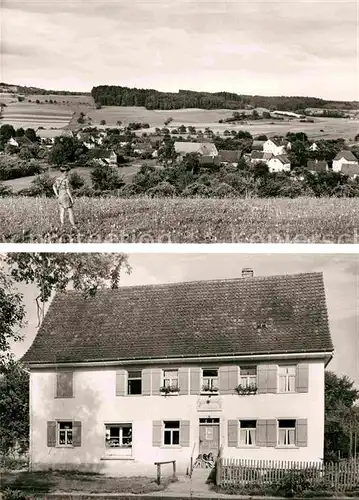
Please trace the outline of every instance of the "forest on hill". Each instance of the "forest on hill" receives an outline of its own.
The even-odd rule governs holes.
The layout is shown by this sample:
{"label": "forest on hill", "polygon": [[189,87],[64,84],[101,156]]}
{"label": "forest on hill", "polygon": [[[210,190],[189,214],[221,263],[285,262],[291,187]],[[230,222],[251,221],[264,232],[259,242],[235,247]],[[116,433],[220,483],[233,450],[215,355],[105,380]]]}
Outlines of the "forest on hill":
{"label": "forest on hill", "polygon": [[313,97],[285,96],[254,96],[225,92],[218,92],[214,93],[193,91],[189,90],[180,90],[176,93],[162,92],[152,89],[141,89],[118,86],[103,85],[92,87],[91,94],[95,101],[98,105],[115,106],[142,106],[150,110],[155,109],[167,110],[189,108],[214,109],[243,109],[248,106],[256,108],[261,107],[274,110],[299,112],[307,108],[333,108],[346,110],[359,108],[359,103],[346,101],[331,101]]}

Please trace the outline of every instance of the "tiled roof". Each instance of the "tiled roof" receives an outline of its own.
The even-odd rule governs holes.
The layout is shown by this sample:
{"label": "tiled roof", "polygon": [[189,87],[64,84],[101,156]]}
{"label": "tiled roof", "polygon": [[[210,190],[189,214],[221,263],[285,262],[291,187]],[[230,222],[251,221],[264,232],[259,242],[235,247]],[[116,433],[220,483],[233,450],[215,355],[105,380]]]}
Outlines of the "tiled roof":
{"label": "tiled roof", "polygon": [[252,151],[250,156],[252,160],[253,159],[264,160],[268,160],[272,158],[274,156],[270,153],[261,151]]}
{"label": "tiled roof", "polygon": [[283,165],[288,164],[290,164],[290,160],[289,159],[286,155],[277,155],[272,158],[273,160],[278,159]]}
{"label": "tiled roof", "polygon": [[319,161],[309,160],[307,163],[307,168],[312,171],[319,172],[324,172],[328,169],[328,165],[327,162],[323,161]]}
{"label": "tiled roof", "polygon": [[175,151],[180,154],[195,153],[200,153],[205,155],[209,155],[213,152],[216,152],[216,146],[212,143],[200,143],[186,142],[176,141],[174,144]]}
{"label": "tiled roof", "polygon": [[257,150],[257,149],[261,150],[263,149],[263,145],[264,145],[266,141],[254,140],[253,141],[252,146],[252,150]]}
{"label": "tiled roof", "polygon": [[112,290],[99,291],[95,297],[86,298],[78,292],[72,291],[58,294],[54,299],[32,345],[22,360],[31,363],[77,361],[131,360],[152,358],[271,353],[332,351],[332,345],[329,330],[324,286],[321,272],[303,274],[230,279],[129,287]]}
{"label": "tiled roof", "polygon": [[348,161],[353,161],[358,162],[358,160],[351,151],[347,150],[342,150],[344,151],[339,152],[334,159],[334,161],[337,160],[339,160],[343,158]]}
{"label": "tiled roof", "polygon": [[55,138],[61,136],[72,136],[71,132],[61,129],[39,129],[35,132],[37,136],[44,139],[49,138]]}
{"label": "tiled roof", "polygon": [[221,159],[221,161],[226,162],[238,162],[241,156],[241,151],[239,150],[219,150],[218,153],[220,155]]}
{"label": "tiled roof", "polygon": [[289,142],[285,139],[280,137],[275,137],[268,139],[273,142],[277,147],[282,146],[287,146]]}

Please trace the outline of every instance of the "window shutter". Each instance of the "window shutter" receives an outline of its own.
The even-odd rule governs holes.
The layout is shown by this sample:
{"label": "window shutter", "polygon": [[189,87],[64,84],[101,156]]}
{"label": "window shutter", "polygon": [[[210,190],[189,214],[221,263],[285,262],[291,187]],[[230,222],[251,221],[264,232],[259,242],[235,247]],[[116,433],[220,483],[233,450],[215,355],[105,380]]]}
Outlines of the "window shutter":
{"label": "window shutter", "polygon": [[190,421],[186,420],[181,420],[180,425],[180,445],[183,447],[189,447],[190,443]]}
{"label": "window shutter", "polygon": [[55,447],[56,445],[56,422],[54,421],[48,421],[47,424],[47,446],[50,447]]}
{"label": "window shutter", "polygon": [[238,430],[239,424],[238,420],[228,420],[228,447],[237,447],[238,445]]}
{"label": "window shutter", "polygon": [[162,439],[162,422],[160,421],[153,421],[152,432],[152,446],[155,447],[160,447],[161,445]]}
{"label": "window shutter", "polygon": [[258,365],[257,368],[257,373],[258,393],[260,394],[267,393],[267,366],[265,365]]}
{"label": "window shutter", "polygon": [[143,369],[142,372],[142,395],[151,395],[151,369]]}
{"label": "window shutter", "polygon": [[235,389],[238,385],[238,379],[239,367],[235,365],[230,365],[226,366],[221,366],[219,369],[219,392],[222,394],[233,394],[235,391]]}
{"label": "window shutter", "polygon": [[180,388],[179,394],[182,395],[187,395],[188,393],[189,370],[189,368],[187,367],[181,367],[183,368],[179,368],[178,372],[179,382],[179,390]]}
{"label": "window shutter", "polygon": [[59,398],[72,398],[73,396],[73,372],[58,371],[57,374],[57,384],[56,397]]}
{"label": "window shutter", "polygon": [[306,393],[308,392],[309,384],[309,365],[307,364],[302,363],[297,365],[296,376],[296,391],[299,393]]}
{"label": "window shutter", "polygon": [[152,395],[160,395],[160,388],[162,385],[162,370],[160,369],[152,369]]}
{"label": "window shutter", "polygon": [[298,419],[296,422],[296,445],[299,447],[307,447],[308,445],[308,438],[307,433],[308,435],[307,426],[307,419]]}
{"label": "window shutter", "polygon": [[74,421],[73,424],[73,446],[76,447],[80,447],[81,445],[81,436],[82,432],[81,427],[81,422],[79,421]]}
{"label": "window shutter", "polygon": [[124,370],[120,370],[116,371],[116,396],[125,396],[127,392],[126,389],[126,371]]}
{"label": "window shutter", "polygon": [[257,420],[256,431],[256,445],[259,446],[263,447],[267,446],[267,421],[265,420]]}
{"label": "window shutter", "polygon": [[267,368],[267,393],[276,393],[278,392],[277,387],[277,381],[278,377],[277,373],[278,369],[277,365],[268,365]]}
{"label": "window shutter", "polygon": [[190,393],[191,395],[196,394],[196,395],[200,394],[200,392],[201,386],[200,388],[201,380],[201,369],[198,367],[191,367],[190,370]]}
{"label": "window shutter", "polygon": [[267,430],[266,431],[266,446],[269,447],[273,447],[277,446],[277,420],[273,419],[274,420],[267,420],[266,425]]}

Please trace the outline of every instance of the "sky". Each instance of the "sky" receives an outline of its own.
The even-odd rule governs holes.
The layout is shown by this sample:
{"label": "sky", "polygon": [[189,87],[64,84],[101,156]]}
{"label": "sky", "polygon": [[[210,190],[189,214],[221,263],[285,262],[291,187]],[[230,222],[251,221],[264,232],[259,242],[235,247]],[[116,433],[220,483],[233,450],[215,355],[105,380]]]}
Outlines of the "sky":
{"label": "sky", "polygon": [[[323,272],[330,328],[335,351],[333,359],[327,368],[341,375],[349,375],[359,389],[359,257],[354,255],[306,254],[187,254],[159,254],[129,254],[129,263],[133,269],[129,275],[123,274],[120,282],[121,286],[141,285],[198,280],[235,278],[241,277],[242,268],[249,267],[253,269],[255,276],[260,276],[301,273],[306,272]],[[22,356],[30,346],[35,336],[37,323],[35,300],[38,290],[33,286],[20,284],[18,289],[24,296],[24,301],[27,313],[27,326],[23,329],[24,341],[13,344],[13,351],[16,357]]]}
{"label": "sky", "polygon": [[359,100],[359,2],[355,0],[326,1],[322,0],[121,0],[2,0],[1,31],[1,82],[46,88],[89,92],[94,85],[105,84],[173,91],[184,89],[211,91],[229,91],[244,94],[313,96],[341,100]]}

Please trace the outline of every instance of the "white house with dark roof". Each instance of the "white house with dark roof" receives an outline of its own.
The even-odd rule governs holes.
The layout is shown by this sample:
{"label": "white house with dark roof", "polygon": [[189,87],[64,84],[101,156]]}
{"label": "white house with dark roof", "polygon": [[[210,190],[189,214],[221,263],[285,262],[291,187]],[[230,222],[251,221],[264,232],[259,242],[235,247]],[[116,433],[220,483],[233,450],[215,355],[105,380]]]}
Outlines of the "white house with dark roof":
{"label": "white house with dark roof", "polygon": [[277,172],[290,171],[291,167],[291,164],[289,158],[285,155],[275,155],[277,156],[272,156],[267,162],[268,167],[270,172]]}
{"label": "white house with dark roof", "polygon": [[337,154],[333,161],[333,165],[332,168],[334,172],[339,172],[341,171],[344,164],[357,165],[359,164],[358,160],[351,151],[347,150],[343,150]]}
{"label": "white house with dark roof", "polygon": [[214,143],[206,142],[200,142],[202,143],[194,142],[175,141],[174,146],[175,150],[181,158],[186,154],[192,153],[196,153],[202,156],[212,156],[210,157],[218,156],[218,151]]}
{"label": "white house with dark roof", "polygon": [[145,475],[154,470],[154,461],[176,460],[178,473],[184,473],[190,466],[191,458],[203,454],[216,456],[221,446],[224,457],[260,460],[322,461],[324,451],[324,370],[332,357],[333,349],[329,329],[322,273],[257,277],[248,269],[243,271],[242,278],[129,287],[99,292],[92,298],[73,291],[58,294],[54,299],[32,345],[22,359],[30,371],[30,463],[33,470],[70,468],[122,475]]}
{"label": "white house with dark roof", "polygon": [[286,151],[290,149],[291,147],[291,143],[287,140],[283,138],[279,138],[273,137],[264,142],[263,147],[263,152],[268,153],[270,153],[275,156],[280,155],[285,155]]}

